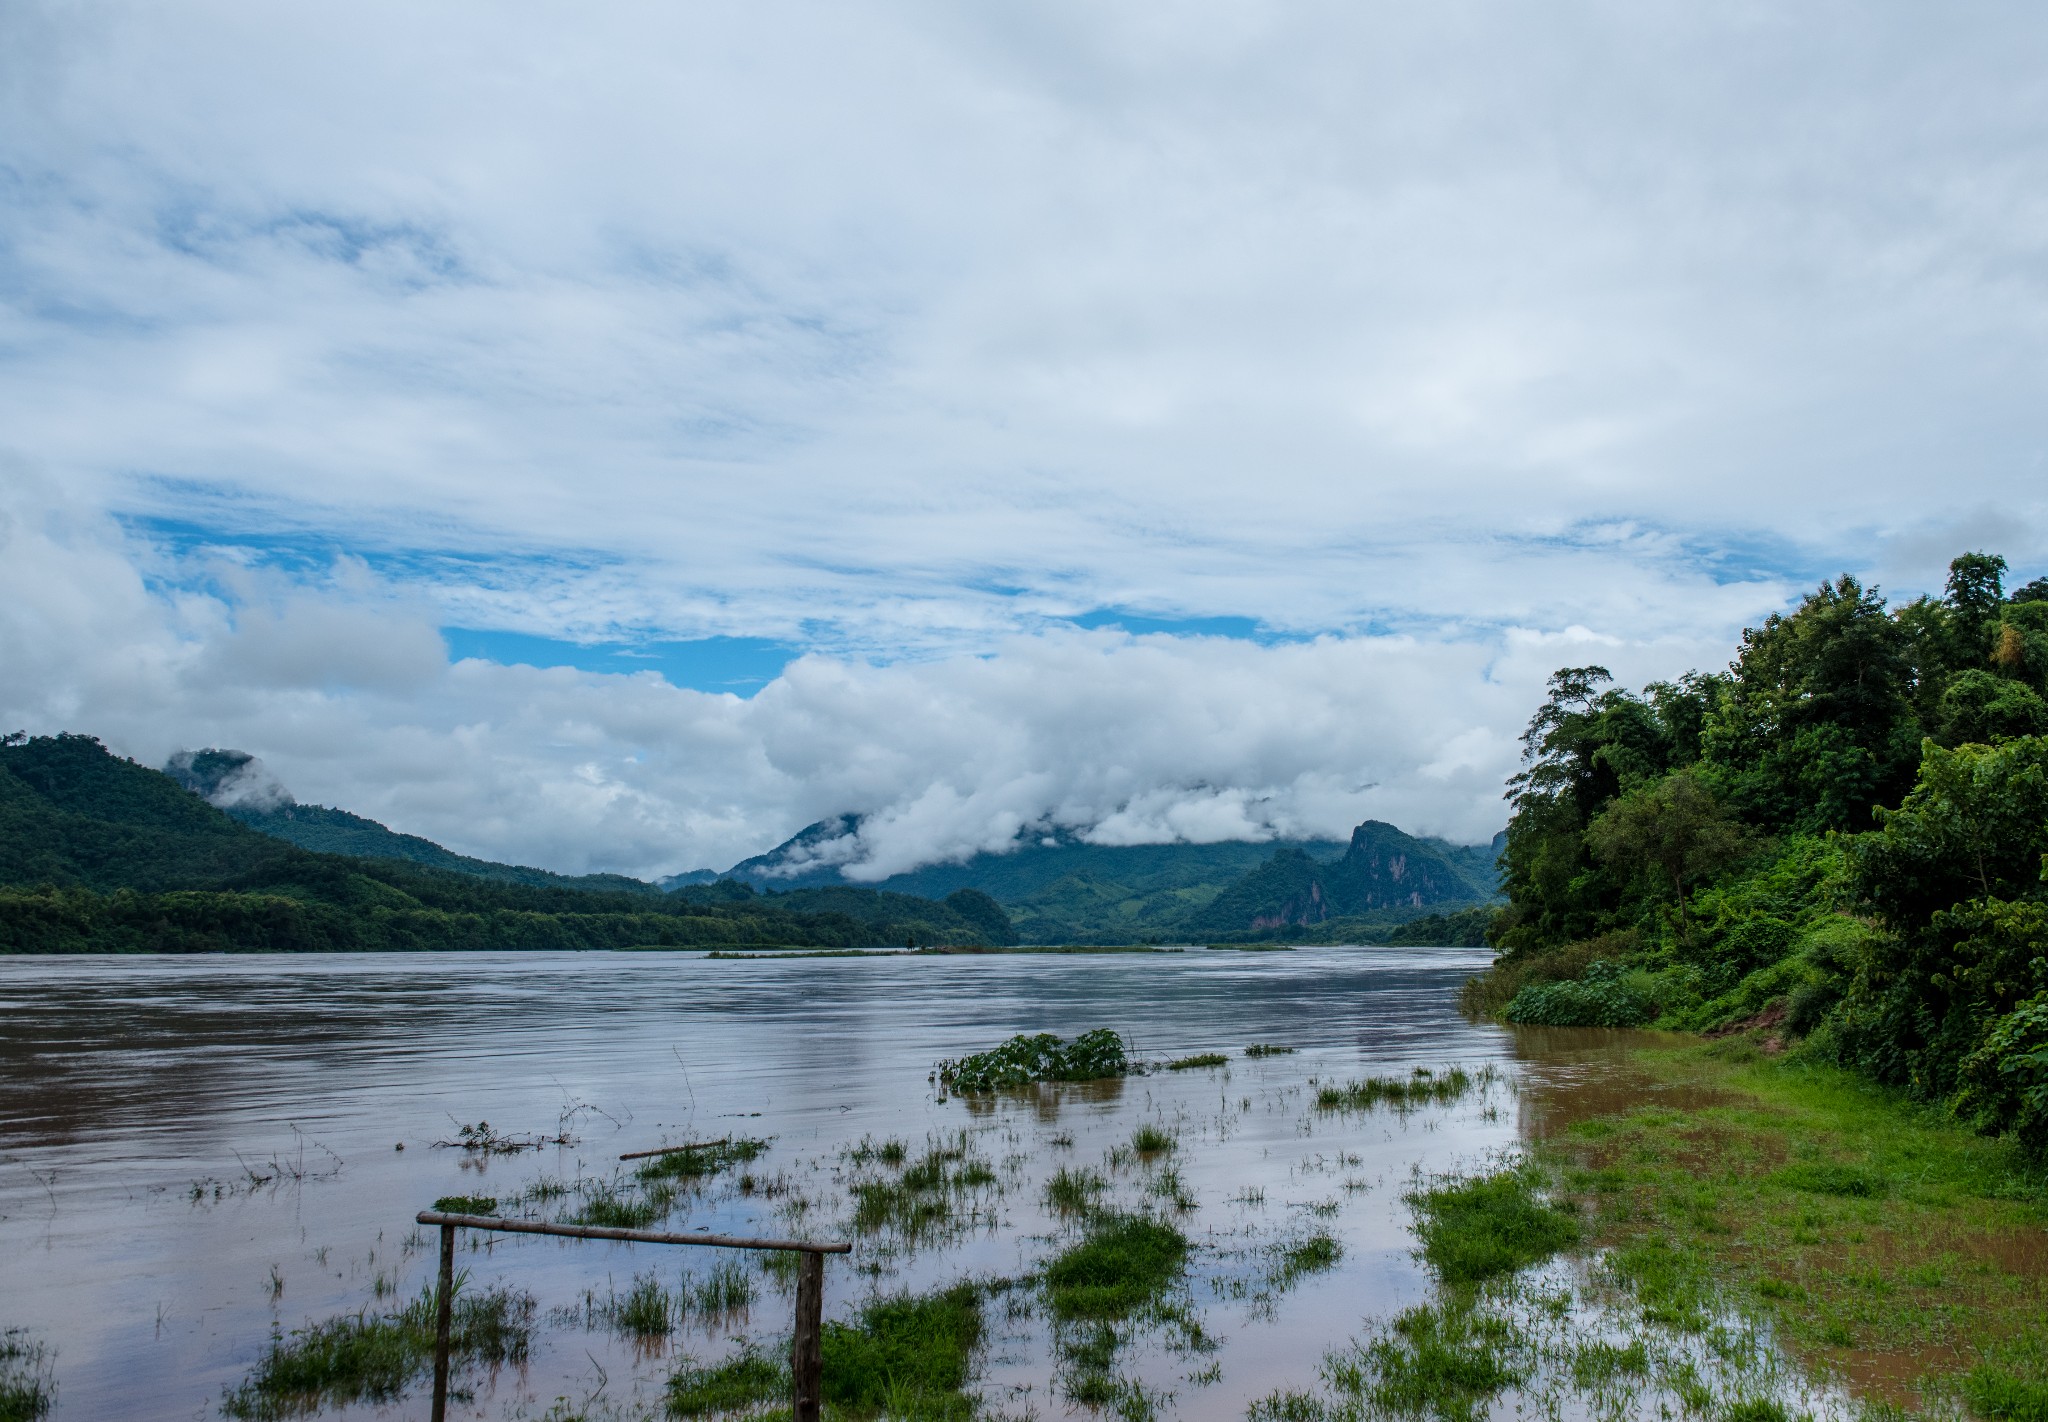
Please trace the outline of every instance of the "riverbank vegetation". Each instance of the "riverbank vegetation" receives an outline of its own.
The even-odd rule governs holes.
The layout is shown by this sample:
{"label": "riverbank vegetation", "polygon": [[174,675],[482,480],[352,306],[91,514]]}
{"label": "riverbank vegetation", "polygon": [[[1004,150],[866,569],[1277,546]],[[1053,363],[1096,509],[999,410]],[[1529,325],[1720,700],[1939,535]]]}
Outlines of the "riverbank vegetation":
{"label": "riverbank vegetation", "polygon": [[1772,1051],[1791,1045],[2040,1151],[2048,1148],[2048,675],[2048,579],[2005,594],[2003,559],[1972,553],[1954,560],[1945,595],[1893,607],[1846,575],[1747,633],[1729,669],[1624,692],[1598,666],[1562,669],[1528,728],[1503,858],[1508,901],[1492,929],[1499,964],[1467,992],[1467,1006],[1531,1024],[1616,1026],[1653,1024],[1707,1032],[1751,1031]]}
{"label": "riverbank vegetation", "polygon": [[54,1404],[56,1389],[48,1345],[21,1329],[0,1330],[0,1422],[37,1422],[48,1415]]}

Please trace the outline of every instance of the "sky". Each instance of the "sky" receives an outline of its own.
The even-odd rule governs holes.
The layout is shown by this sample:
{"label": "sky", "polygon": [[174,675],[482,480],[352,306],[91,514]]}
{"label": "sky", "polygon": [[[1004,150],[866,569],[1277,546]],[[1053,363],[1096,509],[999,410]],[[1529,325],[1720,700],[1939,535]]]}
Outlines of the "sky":
{"label": "sky", "polygon": [[823,3],[299,5],[11,0],[0,13],[0,727],[88,732],[147,764],[201,745],[250,750],[292,791],[492,859],[647,875],[731,864],[830,814],[864,816],[846,871],[864,879],[1057,831],[1107,843],[1342,834],[1365,817],[1473,843],[1501,827],[1521,730],[1557,666],[1599,661],[1627,685],[1727,662],[1739,632],[1843,570],[1903,597],[1938,589],[1955,553],[2002,552],[2020,580],[2048,572],[2048,11],[2037,4],[1321,3]]}

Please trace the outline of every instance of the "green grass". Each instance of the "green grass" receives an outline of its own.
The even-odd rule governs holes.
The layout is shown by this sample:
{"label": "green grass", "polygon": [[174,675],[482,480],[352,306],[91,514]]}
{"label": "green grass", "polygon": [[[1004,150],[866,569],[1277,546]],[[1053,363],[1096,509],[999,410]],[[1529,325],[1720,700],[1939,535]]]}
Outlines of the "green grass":
{"label": "green grass", "polygon": [[[273,1419],[297,1416],[329,1404],[391,1402],[431,1366],[437,1308],[431,1287],[398,1314],[346,1314],[273,1339],[266,1354],[247,1378],[223,1398],[222,1412],[235,1419]],[[500,1287],[471,1295],[458,1282],[452,1321],[451,1354],[458,1363],[523,1363],[533,1336],[534,1300],[530,1294]]]}
{"label": "green grass", "polygon": [[49,1347],[19,1328],[0,1331],[0,1422],[34,1422],[48,1415],[54,1404],[56,1390]]}
{"label": "green grass", "polygon": [[1456,1179],[1406,1196],[1418,1214],[1417,1231],[1423,1245],[1423,1256],[1444,1282],[1454,1285],[1474,1284],[1533,1265],[1576,1243],[1581,1237],[1580,1223],[1572,1210],[1543,1201],[1536,1193],[1538,1178],[1533,1170],[1508,1170],[1489,1176]]}
{"label": "green grass", "polygon": [[498,1198],[490,1196],[454,1195],[437,1198],[432,1207],[437,1212],[478,1216],[492,1216],[498,1205]]}
{"label": "green grass", "polygon": [[1061,1320],[1119,1320],[1158,1300],[1182,1277],[1189,1245],[1186,1236],[1172,1225],[1143,1215],[1115,1214],[1094,1217],[1082,1239],[1057,1254],[1042,1272],[1053,1316]]}
{"label": "green grass", "polygon": [[1149,1122],[1137,1128],[1131,1139],[1131,1148],[1141,1156],[1156,1155],[1172,1151],[1177,1146],[1176,1138],[1169,1132]]}
{"label": "green grass", "polygon": [[827,1402],[862,1415],[886,1412],[890,1417],[966,1419],[974,1410],[963,1390],[969,1380],[973,1353],[982,1338],[981,1292],[973,1283],[962,1283],[932,1294],[883,1297],[864,1304],[853,1324],[827,1322],[822,1339],[824,1397]]}
{"label": "green grass", "polygon": [[[980,1289],[969,1282],[929,1294],[884,1296],[865,1302],[852,1323],[827,1321],[821,1340],[824,1400],[836,1413],[858,1417],[886,1416],[916,1422],[967,1422],[975,1410],[965,1391],[983,1332]],[[666,1405],[671,1416],[684,1417],[749,1411],[787,1401],[791,1384],[783,1347],[768,1351],[750,1345],[716,1365],[684,1364],[669,1379]]]}
{"label": "green grass", "polygon": [[1585,1205],[1590,1241],[1607,1249],[1608,1268],[1650,1318],[1677,1328],[1702,1328],[1718,1299],[1764,1320],[1796,1357],[1833,1362],[1845,1351],[1882,1357],[1893,1376],[1927,1375],[1931,1396],[1960,1395],[1980,1418],[2048,1420],[2048,1278],[2020,1240],[2039,1239],[2048,1219],[2048,1174],[2013,1145],[1982,1137],[1859,1077],[1808,1060],[1768,1058],[1738,1043],[1668,1042],[1634,1051],[1630,1063],[1650,1080],[1632,1108],[1571,1123],[1538,1149]]}
{"label": "green grass", "polygon": [[738,1352],[721,1362],[709,1366],[686,1361],[668,1379],[666,1405],[670,1416],[682,1417],[743,1412],[772,1401],[788,1399],[792,1388],[787,1364],[763,1352],[750,1342],[744,1342]]}
{"label": "green grass", "polygon": [[754,1281],[744,1265],[738,1259],[728,1258],[717,1261],[703,1278],[686,1276],[682,1292],[684,1305],[688,1312],[701,1316],[715,1317],[735,1313],[750,1307],[756,1296]]}
{"label": "green grass", "polygon": [[637,1194],[627,1190],[600,1184],[592,1187],[583,1204],[571,1218],[574,1223],[609,1228],[639,1229],[651,1225],[669,1212],[672,1197],[656,1192]]}
{"label": "green grass", "polygon": [[1098,1172],[1084,1167],[1072,1168],[1061,1166],[1048,1180],[1042,1193],[1048,1206],[1063,1213],[1077,1213],[1092,1209],[1107,1187],[1107,1180]]}
{"label": "green grass", "polygon": [[636,1169],[635,1174],[642,1181],[668,1180],[682,1182],[695,1181],[715,1175],[736,1165],[750,1162],[768,1150],[769,1142],[765,1140],[741,1138],[680,1148],[645,1160]]}
{"label": "green grass", "polygon": [[1431,1416],[1450,1422],[1475,1422],[1501,1392],[1522,1382],[1528,1374],[1527,1341],[1507,1318],[1473,1309],[1466,1300],[1414,1307],[1398,1316],[1388,1330],[1350,1353],[1337,1355],[1326,1364],[1325,1375],[1333,1390],[1351,1401],[1349,1415],[1361,1402],[1380,1415]]}
{"label": "green grass", "polygon": [[1443,1104],[1459,1099],[1472,1089],[1475,1079],[1462,1068],[1454,1068],[1440,1074],[1426,1068],[1418,1068],[1408,1077],[1372,1077],[1340,1085],[1323,1085],[1317,1091],[1316,1106],[1324,1110],[1366,1110],[1385,1105],[1406,1109],[1427,1104]]}
{"label": "green grass", "polygon": [[1284,1289],[1308,1274],[1326,1271],[1334,1267],[1341,1257],[1341,1244],[1331,1235],[1320,1231],[1303,1239],[1286,1243],[1280,1247],[1269,1275],[1269,1283]]}
{"label": "green grass", "polygon": [[662,1285],[653,1273],[636,1277],[626,1294],[613,1294],[601,1311],[617,1331],[630,1337],[645,1338],[665,1337],[673,1331],[683,1310],[681,1300]]}
{"label": "green grass", "polygon": [[1231,1059],[1226,1053],[1210,1052],[1177,1059],[1165,1063],[1165,1069],[1175,1071],[1219,1067],[1227,1065]]}

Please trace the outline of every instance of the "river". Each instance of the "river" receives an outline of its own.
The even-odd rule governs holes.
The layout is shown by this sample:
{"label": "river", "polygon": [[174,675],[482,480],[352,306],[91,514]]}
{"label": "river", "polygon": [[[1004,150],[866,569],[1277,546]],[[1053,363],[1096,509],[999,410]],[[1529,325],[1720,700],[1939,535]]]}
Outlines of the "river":
{"label": "river", "polygon": [[[843,1315],[869,1293],[1029,1272],[1061,1224],[1041,1188],[1059,1165],[1100,1166],[1135,1201],[1159,1168],[1105,1161],[1144,1122],[1171,1131],[1194,1252],[1190,1295],[1217,1347],[1204,1354],[1139,1337],[1123,1365],[1178,1417],[1233,1420],[1276,1385],[1312,1385],[1322,1353],[1428,1292],[1401,1197],[1414,1176],[1476,1166],[1515,1146],[1531,1070],[1568,1080],[1570,1064],[1522,1062],[1507,1030],[1463,1020],[1453,1008],[1457,986],[1487,960],[1483,950],[1330,948],[1285,951],[720,960],[689,953],[0,958],[0,1326],[27,1328],[54,1348],[59,1417],[212,1417],[278,1331],[415,1296],[431,1276],[432,1252],[412,1216],[447,1194],[513,1196],[537,1179],[606,1176],[622,1153],[685,1140],[752,1135],[772,1143],[749,1171],[791,1192],[710,1190],[665,1227],[783,1235],[848,1233],[846,1150],[864,1138],[925,1142],[966,1130],[1000,1175],[975,1223],[920,1242],[866,1236],[827,1269],[827,1312]],[[715,1360],[741,1335],[770,1341],[788,1329],[788,1295],[767,1277],[751,1310],[687,1328],[654,1350],[571,1318],[582,1301],[651,1270],[670,1280],[712,1252],[506,1236],[463,1255],[473,1281],[531,1290],[543,1321],[527,1364],[485,1376],[455,1416],[539,1418],[554,1401],[651,1407],[678,1353]],[[929,1078],[934,1063],[1030,1030],[1070,1035],[1106,1025],[1149,1061],[1220,1050],[1231,1063],[983,1104],[948,1098]],[[1055,1418],[1067,1412],[1039,1324],[998,1317],[980,1379],[991,1409]],[[1313,1084],[1453,1066],[1500,1075],[1456,1103],[1405,1113],[1316,1111]],[[1337,1266],[1278,1289],[1260,1286],[1260,1260],[1314,1231],[1341,1243]],[[443,1144],[476,1123],[567,1142],[493,1158]],[[418,1393],[393,1406],[328,1410],[323,1416],[420,1416]],[[1292,1054],[1246,1059],[1250,1043],[1284,1044]]]}

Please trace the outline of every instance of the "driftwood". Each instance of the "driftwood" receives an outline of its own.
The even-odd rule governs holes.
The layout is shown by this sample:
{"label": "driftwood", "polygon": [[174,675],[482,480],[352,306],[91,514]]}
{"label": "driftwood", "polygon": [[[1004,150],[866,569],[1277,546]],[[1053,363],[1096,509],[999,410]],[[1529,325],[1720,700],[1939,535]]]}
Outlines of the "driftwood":
{"label": "driftwood", "polygon": [[710,1148],[731,1144],[731,1138],[727,1137],[714,1141],[696,1142],[645,1150],[622,1153],[617,1159],[624,1161]]}

